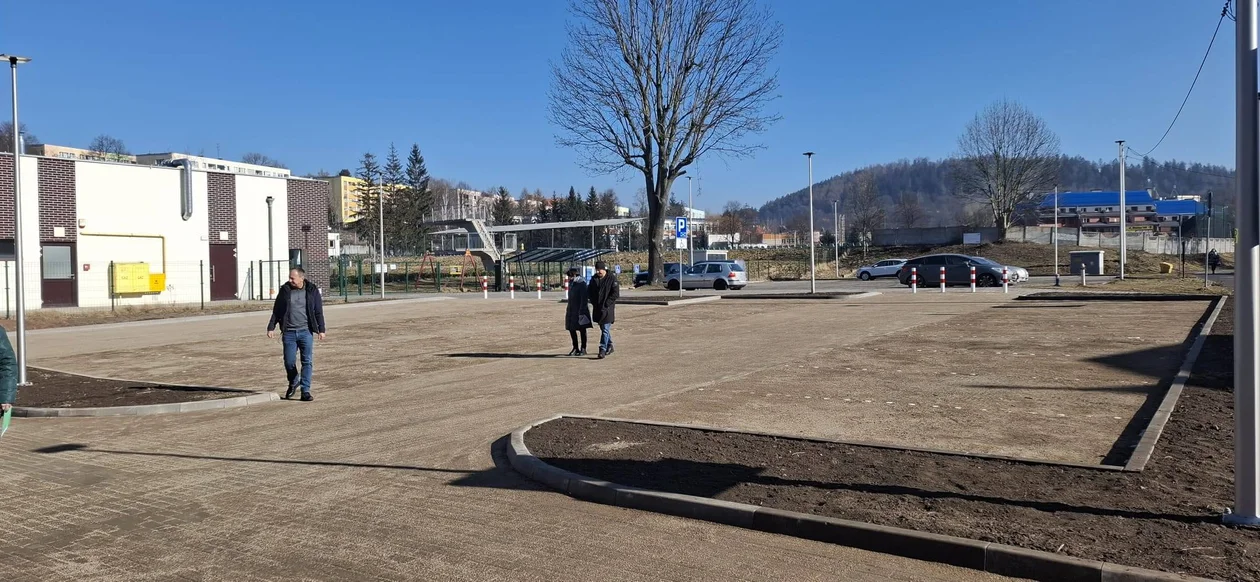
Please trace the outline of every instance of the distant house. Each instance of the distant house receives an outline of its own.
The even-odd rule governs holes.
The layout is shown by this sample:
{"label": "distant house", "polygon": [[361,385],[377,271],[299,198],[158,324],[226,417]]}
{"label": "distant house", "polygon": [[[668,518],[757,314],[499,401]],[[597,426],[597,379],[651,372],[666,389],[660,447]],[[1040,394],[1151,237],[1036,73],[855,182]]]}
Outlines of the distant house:
{"label": "distant house", "polygon": [[[1148,190],[1125,191],[1126,225],[1129,230],[1146,230],[1162,233],[1176,233],[1181,223],[1204,211],[1204,205],[1194,197],[1179,197],[1182,199],[1155,199]],[[1088,232],[1120,232],[1120,191],[1095,191],[1091,192],[1066,192],[1058,194],[1058,226],[1070,228],[1080,228]],[[1042,226],[1055,225],[1055,194],[1047,194],[1036,208],[1037,219]]]}

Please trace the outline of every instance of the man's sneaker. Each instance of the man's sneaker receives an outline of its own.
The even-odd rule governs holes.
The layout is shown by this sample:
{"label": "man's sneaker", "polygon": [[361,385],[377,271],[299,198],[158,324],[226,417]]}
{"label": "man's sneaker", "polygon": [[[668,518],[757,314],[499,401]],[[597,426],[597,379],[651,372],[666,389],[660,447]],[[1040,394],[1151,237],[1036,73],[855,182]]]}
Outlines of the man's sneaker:
{"label": "man's sneaker", "polygon": [[308,392],[304,392],[306,393],[302,393],[300,400],[304,402],[309,402],[314,400],[313,395]]}
{"label": "man's sneaker", "polygon": [[606,355],[610,355],[614,353],[615,350],[613,346],[610,345],[608,349],[607,350]]}
{"label": "man's sneaker", "polygon": [[287,390],[284,396],[284,400],[289,400],[293,398],[298,390],[298,386],[290,386]]}
{"label": "man's sneaker", "polygon": [[568,357],[574,357],[582,355],[580,350],[575,348],[576,349],[570,350],[572,351],[567,354]]}
{"label": "man's sneaker", "polygon": [[605,351],[601,349],[597,355],[597,359],[602,359],[606,358],[607,355]]}
{"label": "man's sneaker", "polygon": [[583,348],[578,351],[577,356],[581,357],[583,356],[587,356],[588,354],[587,350]]}

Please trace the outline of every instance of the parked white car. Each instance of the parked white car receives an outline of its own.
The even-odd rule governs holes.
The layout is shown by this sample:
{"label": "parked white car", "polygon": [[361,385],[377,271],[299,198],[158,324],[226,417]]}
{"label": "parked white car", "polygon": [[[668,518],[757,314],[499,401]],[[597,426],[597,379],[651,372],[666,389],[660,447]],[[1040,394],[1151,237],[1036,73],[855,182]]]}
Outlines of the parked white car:
{"label": "parked white car", "polygon": [[857,277],[862,280],[865,281],[882,277],[896,277],[901,267],[906,261],[906,259],[890,259],[880,261],[872,265],[860,267],[857,271]]}
{"label": "parked white car", "polygon": [[681,284],[676,273],[667,276],[667,288],[671,290],[677,290],[680,284],[684,289],[692,289],[739,290],[748,284],[747,272],[742,265],[734,261],[710,261],[708,262],[699,262],[682,273]]}
{"label": "parked white car", "polygon": [[1027,270],[1020,267],[1008,266],[1008,279],[1010,283],[1020,283],[1029,281],[1029,275]]}

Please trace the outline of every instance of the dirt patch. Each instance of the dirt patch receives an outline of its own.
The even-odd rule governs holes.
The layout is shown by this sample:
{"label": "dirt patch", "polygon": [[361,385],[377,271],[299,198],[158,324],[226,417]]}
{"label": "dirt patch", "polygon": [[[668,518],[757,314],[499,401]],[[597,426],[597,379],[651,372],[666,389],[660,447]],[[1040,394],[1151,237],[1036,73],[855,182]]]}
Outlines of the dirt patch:
{"label": "dirt patch", "polygon": [[708,497],[995,542],[1092,559],[1230,580],[1260,580],[1260,564],[1250,558],[1260,553],[1260,538],[1255,531],[1221,525],[1220,517],[1232,499],[1232,301],[1226,305],[1204,347],[1192,377],[1144,473],[1130,473],[993,460],[777,438],[567,418],[539,426],[527,433],[526,443],[542,460],[570,471],[627,485]]}
{"label": "dirt patch", "polygon": [[[26,317],[27,326],[30,330],[140,321],[223,314],[266,311],[270,309],[270,303],[233,303],[229,304],[209,305],[203,310],[197,305],[186,306],[166,306],[144,307],[123,306],[112,311],[108,309],[93,309],[73,310],[49,309],[28,311]],[[0,325],[9,330],[16,330],[16,320],[0,318]]]}
{"label": "dirt patch", "polygon": [[19,387],[15,405],[22,407],[47,408],[70,408],[124,406],[186,402],[241,396],[249,392],[237,390],[162,385],[151,383],[101,379],[35,368],[28,368],[28,379],[32,385]]}

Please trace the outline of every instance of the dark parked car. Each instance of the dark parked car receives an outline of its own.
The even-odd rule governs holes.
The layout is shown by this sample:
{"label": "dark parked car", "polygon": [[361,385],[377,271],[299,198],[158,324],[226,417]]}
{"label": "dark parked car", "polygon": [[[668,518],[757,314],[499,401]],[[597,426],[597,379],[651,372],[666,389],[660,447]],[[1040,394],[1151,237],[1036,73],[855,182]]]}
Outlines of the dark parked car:
{"label": "dark parked car", "polygon": [[984,258],[955,254],[939,254],[914,258],[906,262],[901,268],[897,275],[899,282],[904,285],[910,286],[911,268],[917,268],[918,286],[939,286],[940,268],[945,267],[947,285],[970,285],[970,267],[976,267],[976,282],[978,287],[1001,286],[1003,265]]}
{"label": "dark parked car", "polygon": [[[633,286],[637,287],[649,284],[651,275],[650,272],[646,270],[634,275]],[[678,272],[679,263],[664,263],[665,279],[667,282],[673,275],[675,279]]]}

